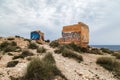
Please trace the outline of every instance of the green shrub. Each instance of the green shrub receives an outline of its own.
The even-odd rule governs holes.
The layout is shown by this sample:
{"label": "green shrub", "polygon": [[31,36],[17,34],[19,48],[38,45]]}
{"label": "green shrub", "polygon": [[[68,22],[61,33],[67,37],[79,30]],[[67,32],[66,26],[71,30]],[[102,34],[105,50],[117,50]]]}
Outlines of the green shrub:
{"label": "green shrub", "polygon": [[21,55],[24,57],[31,56],[35,55],[34,54],[28,50],[24,50]]}
{"label": "green shrub", "polygon": [[112,54],[110,53],[114,53],[112,51],[106,48],[101,48],[102,52]]}
{"label": "green shrub", "polygon": [[16,56],[15,55],[12,59],[24,58],[28,56],[33,56],[34,54],[28,50],[24,50],[20,55]]}
{"label": "green shrub", "polygon": [[59,49],[54,50],[55,53],[60,54],[62,51]]}
{"label": "green shrub", "polygon": [[[16,52],[14,51],[18,50],[18,46],[17,46],[16,42],[12,41],[13,42],[9,42],[5,41],[6,42],[1,43],[0,48],[2,51],[7,52]],[[19,49],[21,49],[20,47]]]}
{"label": "green shrub", "polygon": [[[54,80],[55,76],[61,76],[67,80],[64,76],[63,74],[62,76],[62,74],[55,65],[55,63],[54,65],[52,61],[51,61],[53,58],[53,56],[51,60],[50,56],[51,58],[51,54],[48,55],[47,56],[46,54],[45,59],[41,60],[39,58],[35,58],[31,61],[27,67],[27,71],[23,79],[21,80]],[[50,58],[49,62],[48,60],[47,57],[48,58]]]}
{"label": "green shrub", "polygon": [[46,61],[44,62],[55,64],[55,61],[52,55],[52,53],[48,52],[44,58],[43,61]]}
{"label": "green shrub", "polygon": [[77,45],[74,43],[70,43],[69,45],[68,43],[68,48],[69,48],[77,52],[81,52],[81,47]]}
{"label": "green shrub", "polygon": [[30,39],[24,39],[24,41],[32,42],[31,41]]}
{"label": "green shrub", "polygon": [[37,43],[29,43],[28,48],[31,49],[37,49],[39,47],[35,44]]}
{"label": "green shrub", "polygon": [[116,57],[118,59],[120,59],[120,53],[113,53],[112,55]]}
{"label": "green shrub", "polygon": [[15,46],[7,46],[6,49],[5,47],[3,51],[6,52],[13,52],[17,49],[16,48]]}
{"label": "green shrub", "polygon": [[42,47],[38,47],[40,48],[37,48],[37,52],[40,53],[45,53],[46,52],[46,48]]}
{"label": "green shrub", "polygon": [[7,63],[7,67],[15,67],[18,63],[18,61],[11,61]]}
{"label": "green shrub", "polygon": [[15,34],[15,38],[20,38],[20,36],[16,35]]}
{"label": "green shrub", "polygon": [[93,48],[90,52],[90,53],[97,54],[102,54],[100,50],[101,49]]}
{"label": "green shrub", "polygon": [[52,48],[59,47],[60,43],[59,45],[58,41],[53,41],[49,44]]}
{"label": "green shrub", "polygon": [[9,56],[13,56],[13,54],[9,52],[8,54]]}
{"label": "green shrub", "polygon": [[21,55],[17,55],[19,56],[15,56],[11,59],[15,60],[13,59],[23,58],[25,57]]}
{"label": "green shrub", "polygon": [[2,50],[8,46],[10,45],[10,43],[6,41],[2,43],[1,44],[0,46],[1,50]]}
{"label": "green shrub", "polygon": [[7,40],[15,40],[15,38],[14,38],[10,37],[12,38],[7,38]]}
{"label": "green shrub", "polygon": [[77,52],[84,52],[84,53],[89,51],[89,49],[84,47],[81,47],[77,45],[74,43],[69,43],[71,44],[66,44],[62,46],[65,48],[70,49]]}
{"label": "green shrub", "polygon": [[17,43],[13,41],[11,42],[11,46],[17,46]]}
{"label": "green shrub", "polygon": [[97,64],[99,64],[105,68],[109,70],[113,70],[114,62],[113,58],[109,57],[101,57],[97,59]]}
{"label": "green shrub", "polygon": [[75,59],[76,60],[79,62],[83,61],[83,57],[82,56],[75,53],[74,52],[67,49],[64,49],[62,52],[62,56]]}
{"label": "green shrub", "polygon": [[101,57],[97,59],[96,63],[100,65],[106,69],[111,71],[115,73],[114,75],[118,78],[120,79],[120,62],[114,59],[115,58],[107,57]]}
{"label": "green shrub", "polygon": [[30,61],[34,58],[32,57],[27,57],[27,60]]}

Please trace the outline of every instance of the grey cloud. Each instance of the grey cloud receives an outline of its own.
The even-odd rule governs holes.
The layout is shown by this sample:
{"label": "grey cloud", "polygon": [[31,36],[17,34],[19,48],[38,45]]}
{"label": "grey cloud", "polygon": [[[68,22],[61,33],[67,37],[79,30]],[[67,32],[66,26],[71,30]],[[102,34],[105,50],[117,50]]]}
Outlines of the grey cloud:
{"label": "grey cloud", "polygon": [[[114,34],[114,35],[119,33],[118,29],[120,29],[118,26],[119,25],[120,15],[119,17],[120,11],[117,9],[120,8],[119,4],[120,2],[119,0],[95,0],[51,0],[0,0],[0,36],[4,36],[15,35],[17,34],[21,36],[29,38],[29,35],[30,31],[39,29],[43,31],[45,34],[45,38],[53,40],[58,38],[61,37],[61,31],[63,26],[76,23],[80,21],[84,22],[88,24],[90,28],[90,44],[102,44],[106,39],[98,40],[101,39],[103,37],[109,36]],[[115,42],[110,41],[109,43],[106,44],[113,44],[117,42],[117,44],[119,39]],[[114,36],[111,37],[107,39],[114,39],[116,37]],[[113,32],[111,28],[115,28],[113,27],[117,27]],[[112,32],[106,33],[106,31],[108,30],[107,29]],[[105,33],[107,34],[105,35],[99,34],[99,33]],[[98,33],[100,37],[98,38],[96,38]]]}

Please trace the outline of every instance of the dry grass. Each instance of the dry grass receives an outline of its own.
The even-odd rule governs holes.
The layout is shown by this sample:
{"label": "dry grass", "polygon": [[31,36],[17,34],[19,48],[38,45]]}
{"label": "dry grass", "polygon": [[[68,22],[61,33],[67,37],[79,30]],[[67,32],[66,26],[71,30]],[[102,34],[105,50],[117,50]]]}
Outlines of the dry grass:
{"label": "dry grass", "polygon": [[120,79],[120,62],[111,57],[101,57],[99,58],[98,58],[96,63],[100,65],[106,69],[115,73],[114,75],[118,78]]}

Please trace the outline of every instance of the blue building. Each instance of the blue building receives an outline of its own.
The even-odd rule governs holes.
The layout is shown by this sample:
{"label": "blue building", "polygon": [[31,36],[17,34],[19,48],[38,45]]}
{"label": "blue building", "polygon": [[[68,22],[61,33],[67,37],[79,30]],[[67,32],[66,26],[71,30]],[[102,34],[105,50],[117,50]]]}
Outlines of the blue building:
{"label": "blue building", "polygon": [[44,41],[44,33],[43,33],[40,31],[32,31],[31,34],[30,38],[33,40],[37,40]]}

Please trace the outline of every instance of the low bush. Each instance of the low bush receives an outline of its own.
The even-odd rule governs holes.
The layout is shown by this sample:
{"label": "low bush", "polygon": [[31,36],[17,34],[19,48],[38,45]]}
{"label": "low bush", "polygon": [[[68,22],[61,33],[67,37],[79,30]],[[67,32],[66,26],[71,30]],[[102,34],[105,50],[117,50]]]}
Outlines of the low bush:
{"label": "low bush", "polygon": [[59,45],[58,41],[52,41],[49,45],[51,46],[49,47],[56,48],[54,47],[59,47],[60,43]]}
{"label": "low bush", "polygon": [[24,39],[24,41],[32,42],[31,41],[30,39]]}
{"label": "low bush", "polygon": [[33,56],[34,54],[28,50],[24,50],[20,55],[12,57],[14,58],[12,59],[24,58],[28,56]]}
{"label": "low bush", "polygon": [[62,51],[59,49],[54,50],[55,53],[60,54]]}
{"label": "low bush", "polygon": [[48,52],[44,58],[43,57],[43,61],[46,61],[44,62],[55,64],[55,61],[53,55],[52,57],[52,53]]}
{"label": "low bush", "polygon": [[93,48],[94,49],[90,50],[90,53],[97,54],[101,54],[103,53],[99,50],[101,49]]}
{"label": "low bush", "polygon": [[99,64],[105,68],[109,70],[113,70],[114,62],[113,58],[109,57],[101,57],[97,59],[97,64]]}
{"label": "low bush", "polygon": [[75,59],[76,60],[79,62],[83,61],[83,57],[80,55],[79,55],[68,49],[64,49],[62,52],[62,56]]}
{"label": "low bush", "polygon": [[5,47],[3,51],[6,52],[15,52],[16,50],[16,46],[7,46],[6,49]]}
{"label": "low bush", "polygon": [[111,54],[112,53],[114,52],[106,48],[101,48],[102,52]]}
{"label": "low bush", "polygon": [[7,67],[15,67],[18,63],[18,61],[11,61],[7,63]]}
{"label": "low bush", "polygon": [[10,45],[10,43],[6,41],[4,42],[2,42],[0,46],[1,51],[2,50],[8,46]]}
{"label": "low bush", "polygon": [[11,46],[17,46],[17,43],[13,41],[11,42]]}
{"label": "low bush", "polygon": [[89,49],[84,47],[79,46],[74,43],[69,43],[71,44],[67,44],[63,45],[63,49],[64,48],[70,49],[77,52],[85,52],[83,53],[87,52],[85,53],[89,52]]}
{"label": "low bush", "polygon": [[19,56],[15,56],[11,59],[15,60],[13,59],[25,58],[21,55],[17,55]]}
{"label": "low bush", "polygon": [[38,47],[36,43],[29,43],[28,46],[29,49],[37,49]]}
{"label": "low bush", "polygon": [[8,40],[15,40],[15,38],[10,37],[8,38],[6,39]]}
{"label": "low bush", "polygon": [[9,56],[13,56],[13,54],[9,52],[8,54]]}
{"label": "low bush", "polygon": [[27,60],[30,61],[34,58],[32,57],[27,57]]}
{"label": "low bush", "polygon": [[21,55],[23,55],[25,57],[29,56],[33,56],[33,53],[28,50],[24,50]]}
{"label": "low bush", "polygon": [[[2,51],[7,52],[14,52],[18,50],[18,48],[17,43],[13,41],[12,42],[8,42],[6,41],[2,43],[1,42],[0,48]],[[21,49],[19,46],[19,51]]]}
{"label": "low bush", "polygon": [[67,47],[77,52],[81,52],[81,47],[75,44],[75,43],[71,43],[66,46]]}
{"label": "low bush", "polygon": [[20,38],[20,36],[16,35],[15,34],[15,38]]}
{"label": "low bush", "polygon": [[120,59],[120,53],[113,53],[112,55],[116,57],[118,59]]}
{"label": "low bush", "polygon": [[106,69],[115,73],[114,75],[118,78],[120,79],[120,62],[114,59],[115,58],[107,57],[101,57],[97,59],[96,63],[100,65]]}
{"label": "low bush", "polygon": [[40,48],[37,48],[37,52],[40,53],[45,53],[46,52],[46,48],[42,47],[38,47]]}
{"label": "low bush", "polygon": [[51,54],[48,54],[45,56],[46,57],[41,60],[39,58],[35,58],[31,61],[27,67],[27,71],[25,75],[22,79],[23,80],[54,80],[55,76],[60,76],[64,78],[66,79],[64,80],[67,80],[65,77],[56,66],[53,61],[54,61],[54,59]]}

